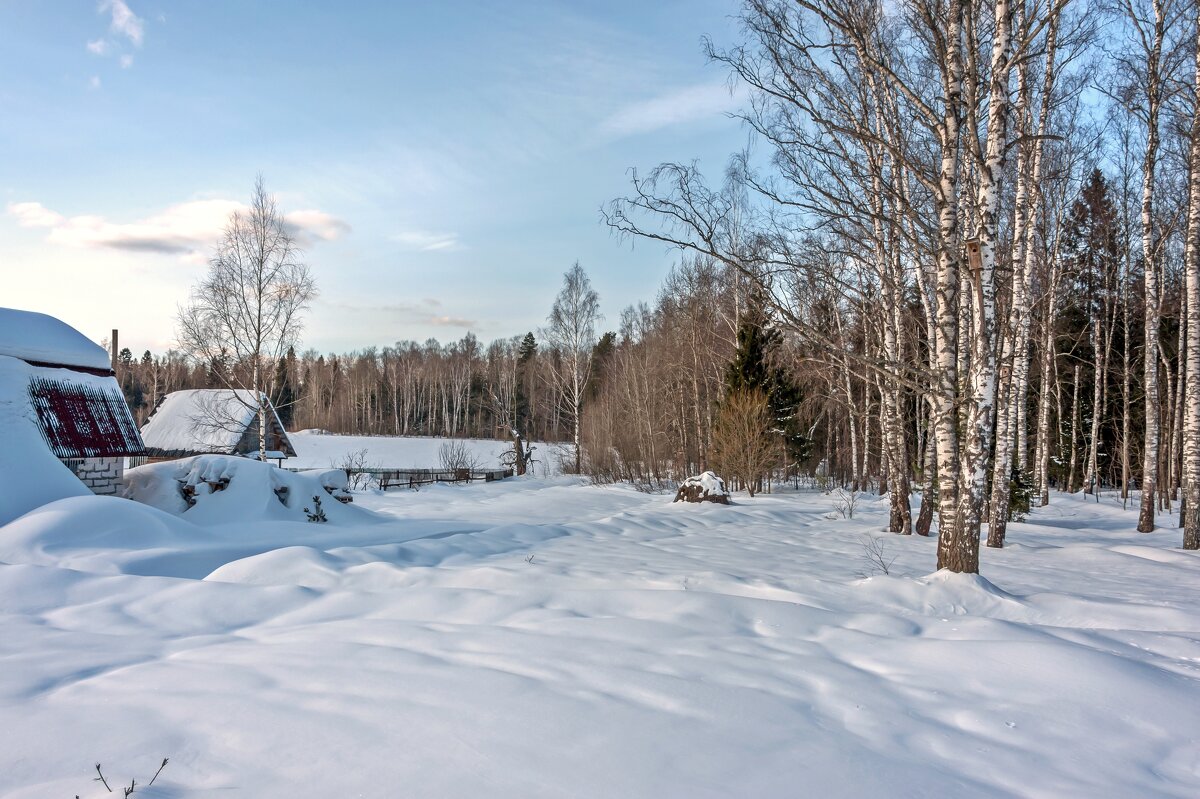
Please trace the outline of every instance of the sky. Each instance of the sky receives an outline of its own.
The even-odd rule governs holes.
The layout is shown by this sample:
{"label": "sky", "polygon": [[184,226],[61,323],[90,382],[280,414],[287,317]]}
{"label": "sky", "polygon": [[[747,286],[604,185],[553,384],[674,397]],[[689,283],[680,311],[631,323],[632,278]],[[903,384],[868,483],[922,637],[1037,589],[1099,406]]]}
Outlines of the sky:
{"label": "sky", "polygon": [[304,347],[340,352],[434,337],[446,342],[472,332],[485,342],[542,326],[565,271],[578,259],[598,290],[607,327],[615,327],[623,306],[652,298],[678,254],[655,243],[620,240],[601,222],[600,207],[628,192],[630,168],[645,171],[664,161],[697,161],[702,171],[718,180],[731,153],[747,145],[747,129],[730,115],[742,98],[730,92],[727,72],[701,54],[703,35],[724,46],[738,42],[735,0],[282,3],[241,0],[0,0],[0,305],[56,315],[98,341],[118,327],[123,347],[161,352],[174,345],[174,315],[198,279],[229,214],[248,200],[258,173],[297,233],[321,293],[305,320]]}

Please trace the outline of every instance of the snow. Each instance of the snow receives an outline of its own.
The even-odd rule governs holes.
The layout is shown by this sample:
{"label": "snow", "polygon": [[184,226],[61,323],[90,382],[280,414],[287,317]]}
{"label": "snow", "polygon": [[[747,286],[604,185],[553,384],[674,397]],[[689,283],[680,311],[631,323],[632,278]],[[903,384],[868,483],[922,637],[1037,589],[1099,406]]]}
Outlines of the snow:
{"label": "snow", "polygon": [[106,350],[69,325],[46,314],[0,307],[0,355],[41,363],[105,370],[111,369],[111,360]]}
{"label": "snow", "polygon": [[[202,455],[189,458],[144,465],[130,470],[125,475],[126,497],[185,518],[190,522],[208,525],[278,520],[306,521],[314,497],[319,497],[329,523],[362,523],[371,521],[367,512],[341,504],[326,488],[344,496],[345,472],[340,470],[299,474],[280,469],[273,465],[237,456],[221,455]],[[189,505],[180,491],[185,486],[193,491],[194,505]]]}
{"label": "snow", "polygon": [[254,392],[249,390],[217,389],[197,389],[172,392],[165,397],[143,426],[141,434],[146,447],[165,452],[232,452],[257,414],[257,404]]}
{"label": "snow", "polygon": [[17,358],[0,355],[0,526],[33,509],[57,499],[91,493],[50,450],[38,425],[36,412],[30,403],[29,382],[36,377],[59,379],[67,375],[72,381],[96,379],[76,372],[32,366]]}
{"label": "snow", "polygon": [[[289,433],[289,438],[298,455],[286,462],[289,468],[327,468],[341,466],[349,456],[365,451],[364,465],[368,468],[395,469],[436,469],[441,467],[440,450],[447,441],[465,444],[484,469],[500,468],[502,455],[512,452],[512,441],[493,439],[452,439],[437,437],[353,436],[330,434],[317,429]],[[542,476],[558,474],[557,452],[562,445],[533,442],[535,466],[530,470]]]}
{"label": "snow", "polygon": [[[671,504],[669,497],[559,477],[357,495],[346,516],[318,525],[297,519],[273,497],[274,479],[303,478],[251,460],[205,457],[131,472],[151,497],[151,482],[230,479],[228,486],[178,513],[110,497],[61,498],[0,528],[0,713],[0,796],[98,796],[92,764],[149,797],[289,796],[587,797],[868,796],[1190,797],[1200,794],[1200,554],[1179,551],[1177,530],[1137,535],[1135,510],[1063,496],[1009,529],[1011,547],[983,552],[984,576],[931,573],[937,540],[886,535],[887,502],[863,501],[852,520],[827,520],[832,500],[821,492],[763,495],[728,506]],[[863,555],[874,537],[895,560],[885,576]],[[152,788],[141,788],[165,756],[171,761]]]}
{"label": "snow", "polygon": [[723,480],[711,471],[706,471],[697,476],[690,477],[684,480],[680,487],[697,486],[701,489],[701,496],[705,497],[712,496],[729,496],[729,492],[727,491]]}

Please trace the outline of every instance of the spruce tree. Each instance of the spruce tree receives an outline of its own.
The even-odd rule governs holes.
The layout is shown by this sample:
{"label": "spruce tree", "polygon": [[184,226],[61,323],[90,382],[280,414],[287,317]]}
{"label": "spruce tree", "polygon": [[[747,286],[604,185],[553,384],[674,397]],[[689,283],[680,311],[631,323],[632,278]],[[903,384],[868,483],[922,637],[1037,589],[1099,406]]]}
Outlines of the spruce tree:
{"label": "spruce tree", "polygon": [[531,372],[537,352],[537,345],[536,340],[532,332],[527,332],[523,338],[518,350],[517,367],[517,381],[515,396],[515,423],[520,434],[527,437],[532,435],[533,431],[529,429],[531,422],[532,399],[530,395],[531,379]]}
{"label": "spruce tree", "polygon": [[807,441],[798,419],[798,412],[802,399],[802,391],[784,368],[772,361],[783,343],[782,333],[770,324],[771,320],[763,302],[752,299],[749,310],[742,317],[737,333],[737,348],[733,359],[725,369],[726,396],[745,391],[760,392],[766,396],[771,418],[771,432],[781,437],[787,464],[793,464],[806,457]]}
{"label": "spruce tree", "polygon": [[291,372],[289,368],[289,358],[294,361],[294,349],[289,348],[287,356],[280,358],[277,363],[273,382],[274,388],[274,394],[272,400],[281,423],[285,429],[290,428],[294,420],[294,409],[296,398],[296,393],[291,378]]}
{"label": "spruce tree", "polygon": [[592,350],[592,368],[585,386],[585,399],[594,400],[600,396],[606,371],[616,347],[616,334],[612,332],[605,332]]}

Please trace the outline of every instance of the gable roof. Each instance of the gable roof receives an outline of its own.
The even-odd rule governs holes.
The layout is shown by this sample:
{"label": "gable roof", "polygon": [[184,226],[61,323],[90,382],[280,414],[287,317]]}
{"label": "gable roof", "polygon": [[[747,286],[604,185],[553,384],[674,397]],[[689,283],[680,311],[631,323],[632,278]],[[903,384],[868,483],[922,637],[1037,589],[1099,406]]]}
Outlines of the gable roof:
{"label": "gable roof", "polygon": [[0,354],[17,358],[37,366],[50,366],[77,369],[99,374],[111,374],[111,363],[108,353],[100,346],[66,323],[47,314],[0,307]]}
{"label": "gable roof", "polygon": [[[141,437],[152,455],[180,455],[210,453],[234,454],[246,431],[256,422],[257,406],[254,391],[240,389],[198,389],[172,392],[164,397],[142,428]],[[276,430],[281,437],[281,448],[290,455],[296,454],[273,407],[268,400],[269,411],[268,428]]]}
{"label": "gable roof", "polygon": [[38,369],[39,374],[30,377],[28,385],[29,400],[36,414],[38,425],[46,442],[57,458],[64,459],[141,455],[145,451],[136,426],[124,397],[115,379],[57,369]]}

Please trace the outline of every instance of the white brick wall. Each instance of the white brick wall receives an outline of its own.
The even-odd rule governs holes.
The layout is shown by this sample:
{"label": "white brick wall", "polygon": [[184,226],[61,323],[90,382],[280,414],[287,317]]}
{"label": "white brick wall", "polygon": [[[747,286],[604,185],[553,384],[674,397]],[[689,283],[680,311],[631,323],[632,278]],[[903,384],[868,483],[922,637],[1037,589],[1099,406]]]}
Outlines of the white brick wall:
{"label": "white brick wall", "polygon": [[123,471],[123,458],[92,458],[77,460],[63,461],[92,492],[98,495],[111,495],[119,492]]}

